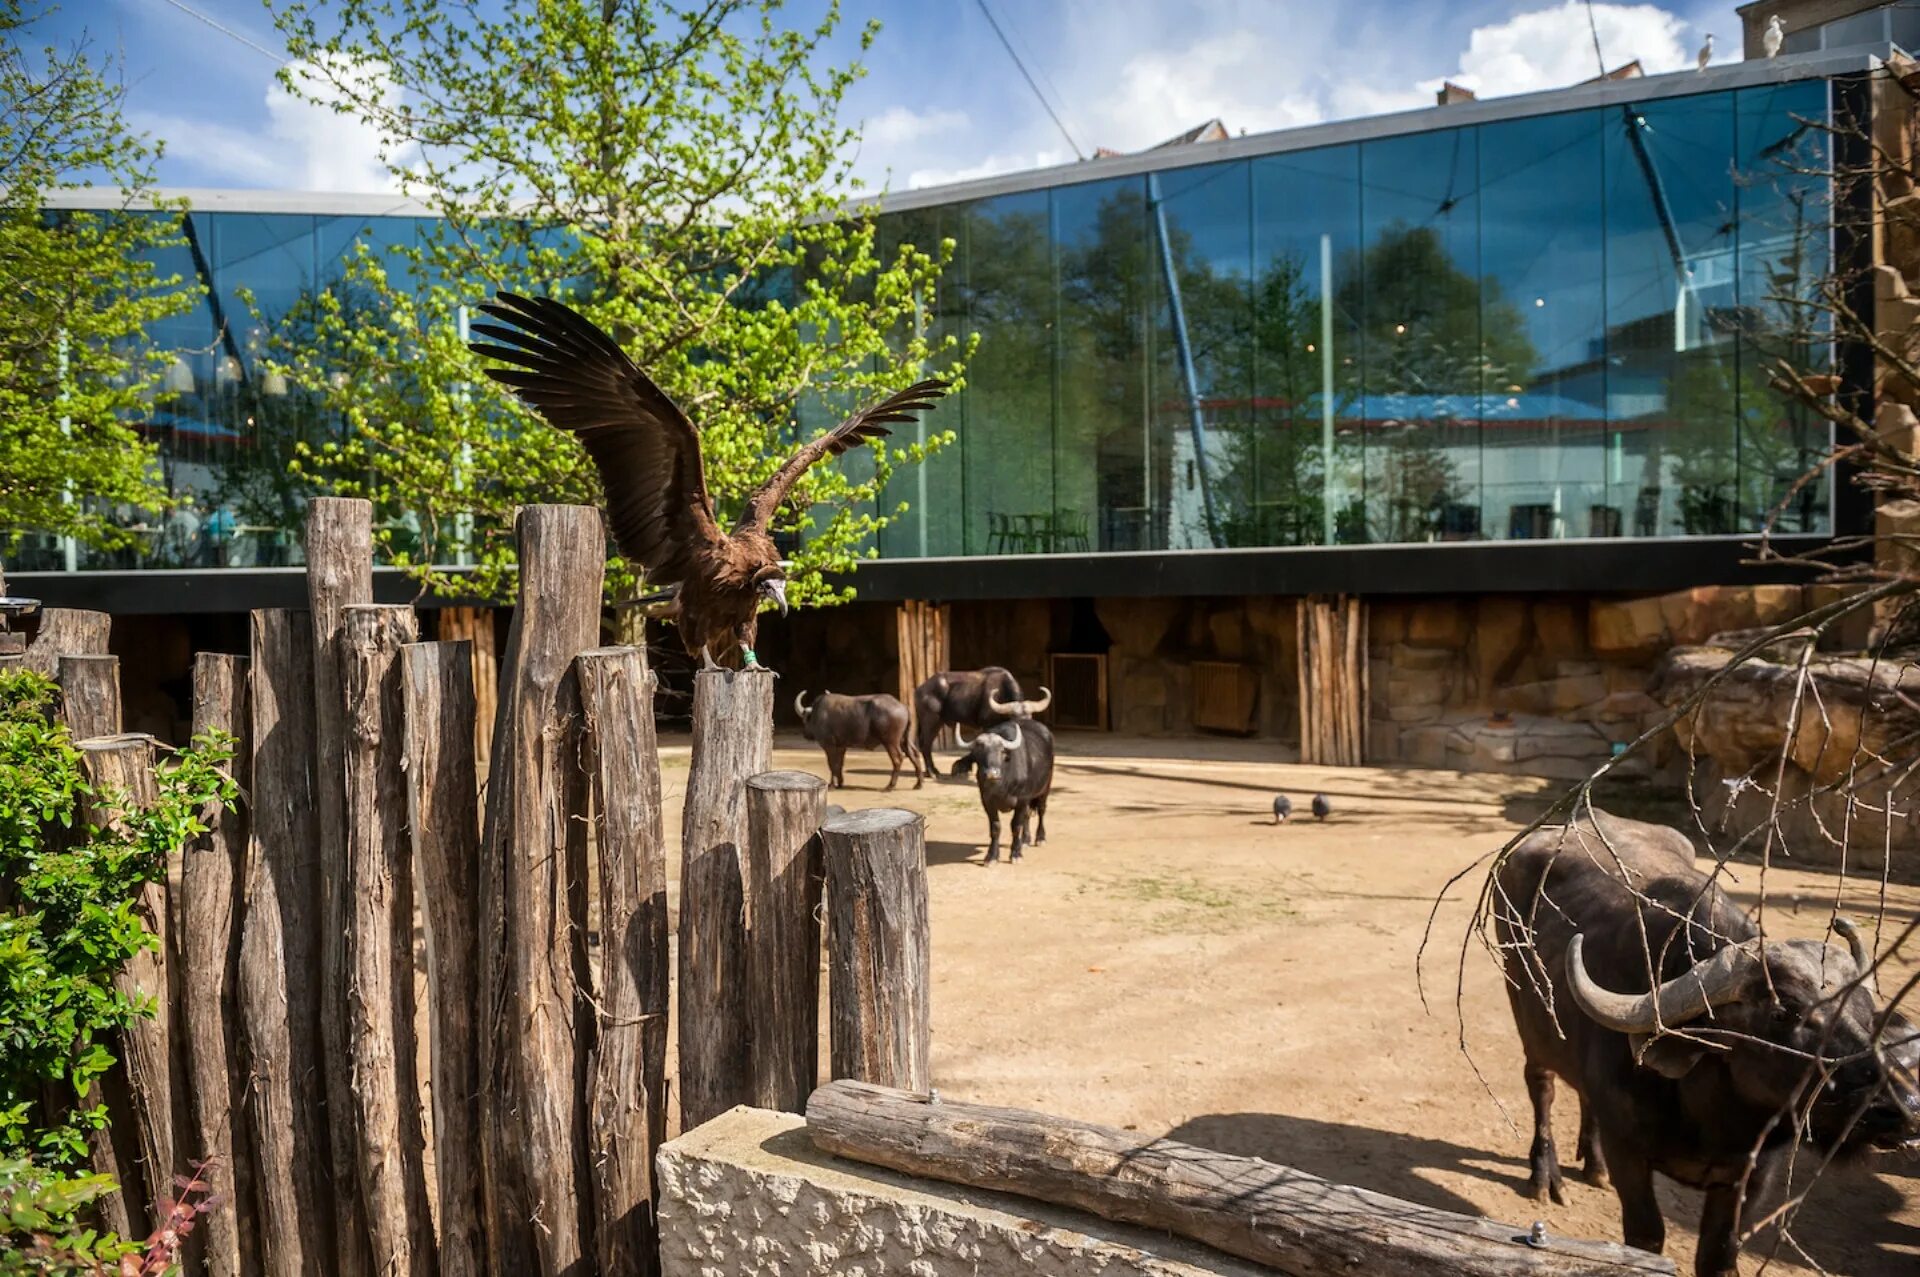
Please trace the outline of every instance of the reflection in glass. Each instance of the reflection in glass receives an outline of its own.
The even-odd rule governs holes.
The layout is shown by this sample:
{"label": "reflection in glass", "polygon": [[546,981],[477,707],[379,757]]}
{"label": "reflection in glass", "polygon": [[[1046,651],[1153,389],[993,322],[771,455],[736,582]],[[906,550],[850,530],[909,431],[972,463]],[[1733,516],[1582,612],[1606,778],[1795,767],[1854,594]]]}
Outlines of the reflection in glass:
{"label": "reflection in glass", "polygon": [[982,201],[968,209],[968,314],[973,329],[982,339],[968,371],[964,473],[967,495],[966,553],[980,555],[1040,552],[1046,548],[1037,536],[1035,519],[1053,508],[1054,315],[1047,191],[1036,191]]}

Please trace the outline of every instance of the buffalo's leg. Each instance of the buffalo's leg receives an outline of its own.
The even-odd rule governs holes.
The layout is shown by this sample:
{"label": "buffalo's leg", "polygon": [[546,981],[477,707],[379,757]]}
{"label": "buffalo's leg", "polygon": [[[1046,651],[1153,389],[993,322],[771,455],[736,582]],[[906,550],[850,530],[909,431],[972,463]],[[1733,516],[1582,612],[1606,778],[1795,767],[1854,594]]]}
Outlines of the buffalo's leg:
{"label": "buffalo's leg", "polygon": [[891,772],[888,784],[884,787],[886,791],[891,791],[896,788],[902,761],[902,750],[899,743],[889,740],[885,747],[891,763]]}
{"label": "buffalo's leg", "polygon": [[1012,817],[1012,840],[1009,861],[1015,861],[1022,859],[1022,848],[1028,840],[1030,809],[1025,801],[1016,803]]}
{"label": "buffalo's leg", "polygon": [[844,767],[845,751],[844,747],[828,748],[827,755],[830,771],[830,784],[837,788],[845,788]]}
{"label": "buffalo's leg", "polygon": [[1032,802],[1033,810],[1037,817],[1037,833],[1033,840],[1034,845],[1044,844],[1046,840],[1045,825],[1045,817],[1048,795],[1041,795]]}
{"label": "buffalo's leg", "polygon": [[1529,1195],[1537,1202],[1550,1197],[1555,1204],[1565,1204],[1564,1187],[1553,1137],[1551,1116],[1555,1085],[1554,1076],[1550,1070],[1529,1061],[1525,1067],[1524,1074],[1534,1114],[1534,1136],[1529,1155],[1530,1172]]}
{"label": "buffalo's leg", "polygon": [[1787,1157],[1771,1155],[1761,1157],[1747,1178],[1744,1195],[1739,1184],[1720,1186],[1707,1191],[1702,1211],[1695,1269],[1696,1277],[1737,1277],[1741,1235],[1755,1229],[1755,1250],[1769,1261],[1774,1258],[1781,1240],[1774,1209],[1785,1199],[1785,1170],[1789,1163]]}
{"label": "buffalo's leg", "polygon": [[1613,1185],[1621,1205],[1623,1238],[1626,1244],[1654,1253],[1660,1253],[1664,1247],[1664,1222],[1655,1194],[1651,1167],[1644,1157],[1609,1140],[1606,1129],[1599,1132]]}
{"label": "buffalo's leg", "polygon": [[923,772],[931,772],[931,764],[923,765],[923,755],[912,742],[903,735],[902,740],[902,748],[907,752],[909,761],[913,767],[915,780],[915,789],[921,788],[923,784]]}
{"label": "buffalo's leg", "polygon": [[1585,1183],[1598,1187],[1605,1187],[1608,1183],[1608,1171],[1603,1149],[1596,1132],[1591,1111],[1582,1097],[1580,1103],[1580,1119],[1577,1155],[1582,1164],[1581,1176]]}
{"label": "buffalo's leg", "polygon": [[988,810],[988,816],[990,827],[990,843],[985,863],[993,863],[999,860],[1000,829],[1001,823],[998,811]]}

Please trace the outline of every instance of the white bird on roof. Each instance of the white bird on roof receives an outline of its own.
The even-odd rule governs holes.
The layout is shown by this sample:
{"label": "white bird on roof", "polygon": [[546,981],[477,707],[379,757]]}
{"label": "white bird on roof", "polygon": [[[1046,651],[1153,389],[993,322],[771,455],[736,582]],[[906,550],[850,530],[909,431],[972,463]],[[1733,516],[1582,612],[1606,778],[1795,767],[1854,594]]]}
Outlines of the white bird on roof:
{"label": "white bird on roof", "polygon": [[1770,59],[1778,56],[1783,45],[1785,33],[1782,18],[1776,14],[1770,17],[1763,36],[1762,45],[1765,56]]}
{"label": "white bird on roof", "polygon": [[1702,71],[1706,69],[1712,59],[1714,36],[1708,32],[1697,56],[1697,68]]}

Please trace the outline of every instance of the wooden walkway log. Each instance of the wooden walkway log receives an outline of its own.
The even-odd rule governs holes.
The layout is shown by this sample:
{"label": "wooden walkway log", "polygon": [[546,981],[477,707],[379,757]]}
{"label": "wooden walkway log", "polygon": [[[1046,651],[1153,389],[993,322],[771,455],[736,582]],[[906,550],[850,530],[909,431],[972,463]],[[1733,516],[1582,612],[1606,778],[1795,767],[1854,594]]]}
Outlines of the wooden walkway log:
{"label": "wooden walkway log", "polygon": [[[183,1132],[183,1160],[194,1167],[212,1158],[211,1181],[228,1200],[225,1208],[211,1212],[197,1232],[208,1277],[233,1277],[259,1271],[258,1236],[249,1150],[243,1120],[248,1087],[239,1052],[237,995],[242,896],[239,890],[248,842],[248,812],[244,802],[233,810],[214,811],[207,831],[185,847],[181,873],[180,1004],[185,1066],[184,1090],[190,1130]],[[251,793],[247,657],[205,653],[196,656],[192,677],[192,728],[195,734],[219,730],[237,737],[230,771],[243,794]],[[63,670],[77,658],[62,658]]]}
{"label": "wooden walkway log", "polygon": [[357,1186],[354,1156],[356,1133],[347,1041],[346,862],[344,823],[344,705],[341,688],[340,631],[345,606],[372,602],[372,503],[350,498],[315,498],[308,507],[305,547],[313,653],[314,784],[321,905],[317,918],[320,941],[323,1052],[316,1059],[324,1077],[332,1175],[336,1190],[337,1261],[340,1277],[372,1277],[374,1270],[366,1215]]}
{"label": "wooden walkway log", "polygon": [[38,629],[25,651],[25,665],[47,677],[57,677],[60,660],[68,656],[96,656],[108,653],[112,618],[107,612],[62,608],[44,608],[38,615]]}
{"label": "wooden walkway log", "polygon": [[474,664],[468,640],[410,644],[403,652],[408,820],[425,924],[431,1036],[432,1151],[435,1165],[440,1268],[445,1277],[479,1277],[488,1272],[482,1151],[479,977],[479,834],[475,756],[471,746],[475,729]]}
{"label": "wooden walkway log", "polygon": [[772,743],[773,675],[767,671],[703,670],[695,678],[691,759],[683,814],[678,959],[678,1058],[682,1130],[689,1130],[737,1104],[750,1103],[753,1091],[747,988],[747,919],[745,915],[742,849],[746,839],[745,784],[749,777],[769,769]]}
{"label": "wooden walkway log", "polygon": [[931,1087],[930,939],[923,816],[905,810],[878,808],[843,813],[827,821],[821,829],[826,870],[830,1004],[830,1075],[926,1093]]}
{"label": "wooden walkway log", "polygon": [[345,727],[343,762],[346,857],[348,1058],[355,1099],[356,1170],[377,1272],[397,1277],[437,1274],[437,1256],[424,1163],[425,1142],[416,1065],[411,849],[408,842],[400,649],[417,638],[417,624],[410,606],[360,604],[343,607],[339,647]]}
{"label": "wooden walkway log", "polygon": [[1529,1245],[1523,1228],[1424,1206],[1254,1159],[1031,1112],[946,1101],[879,1086],[836,1080],[815,1091],[806,1112],[814,1146],[836,1156],[964,1186],[1006,1192],[1086,1211],[1106,1219],[1178,1234],[1297,1277],[1592,1277],[1674,1273],[1670,1260],[1616,1244],[1547,1238],[1539,1248]]}
{"label": "wooden walkway log", "polygon": [[747,913],[751,920],[749,939],[749,1019],[752,1029],[753,1105],[800,1114],[818,1081],[820,927],[818,914],[824,873],[819,831],[826,818],[826,781],[807,771],[774,771],[758,774],[747,781]]}
{"label": "wooden walkway log", "polygon": [[590,1263],[592,1199],[586,1156],[584,1078],[591,1027],[585,942],[585,785],[572,742],[579,695],[571,671],[575,655],[597,645],[605,556],[603,525],[597,509],[572,506],[529,506],[518,514],[520,594],[509,636],[489,772],[482,859],[483,1115],[488,1141],[488,1204],[494,1269],[530,1277],[557,1277]]}
{"label": "wooden walkway log", "polygon": [[654,1208],[653,1156],[666,1136],[666,1066],[670,975],[669,926],[661,776],[653,712],[653,682],[640,651],[630,646],[584,651],[576,661],[583,715],[583,762],[591,782],[600,892],[600,979],[596,999],[597,1029],[588,1082],[590,1160],[594,1171],[595,1247],[601,1274],[651,1274],[659,1270]]}
{"label": "wooden walkway log", "polygon": [[320,892],[313,766],[312,627],[305,612],[263,608],[251,613],[250,684],[252,782],[238,981],[240,1017],[251,1090],[247,1112],[258,1206],[261,1271],[274,1277],[330,1277],[336,1272],[336,1206],[321,1067]]}
{"label": "wooden walkway log", "polygon": [[106,655],[69,655],[59,658],[56,676],[60,689],[59,719],[68,726],[70,738],[76,741],[116,735],[123,731],[123,714],[117,657]]}

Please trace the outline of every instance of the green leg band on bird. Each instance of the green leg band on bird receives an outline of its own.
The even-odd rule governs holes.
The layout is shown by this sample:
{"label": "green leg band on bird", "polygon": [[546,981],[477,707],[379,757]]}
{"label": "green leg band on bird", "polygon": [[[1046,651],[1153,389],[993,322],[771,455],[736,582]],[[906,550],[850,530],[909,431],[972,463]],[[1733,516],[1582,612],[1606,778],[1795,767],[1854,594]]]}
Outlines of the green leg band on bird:
{"label": "green leg band on bird", "polygon": [[743,648],[743,655],[747,666],[758,666],[757,656],[753,649],[747,648]]}

